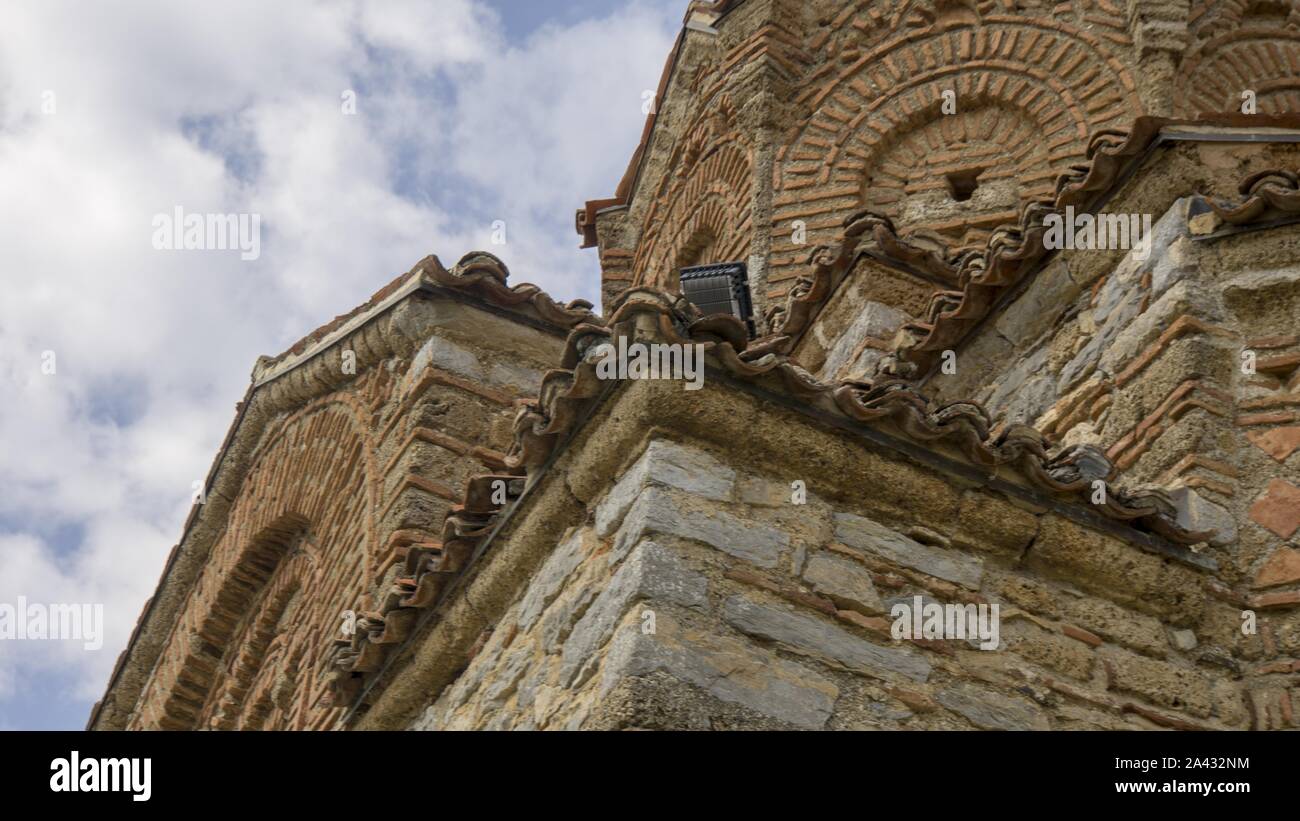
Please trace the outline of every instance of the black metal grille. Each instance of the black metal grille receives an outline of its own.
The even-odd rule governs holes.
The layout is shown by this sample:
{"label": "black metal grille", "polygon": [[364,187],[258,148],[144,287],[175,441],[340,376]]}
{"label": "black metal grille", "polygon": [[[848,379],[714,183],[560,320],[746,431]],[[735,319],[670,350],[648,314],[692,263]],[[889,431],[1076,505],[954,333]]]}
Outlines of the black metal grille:
{"label": "black metal grille", "polygon": [[732,315],[744,322],[751,337],[755,334],[750,293],[747,278],[747,268],[744,262],[736,262],[689,267],[680,270],[680,282],[683,295],[705,315],[722,313]]}

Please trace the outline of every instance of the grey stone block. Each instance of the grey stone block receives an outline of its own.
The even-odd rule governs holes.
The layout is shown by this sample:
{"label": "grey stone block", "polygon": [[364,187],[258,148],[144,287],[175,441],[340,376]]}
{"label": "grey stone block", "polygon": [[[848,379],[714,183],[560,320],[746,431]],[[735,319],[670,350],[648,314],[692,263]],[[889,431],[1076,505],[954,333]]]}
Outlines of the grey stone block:
{"label": "grey stone block", "polygon": [[850,514],[838,513],[834,515],[836,539],[847,546],[868,551],[894,562],[930,575],[974,589],[979,587],[983,569],[982,561],[957,550],[926,546],[866,518]]}
{"label": "grey stone block", "polygon": [[1093,318],[1100,323],[1100,327],[1089,341],[1070,362],[1062,368],[1058,385],[1058,394],[1063,395],[1094,371],[1111,345],[1140,313],[1145,294],[1136,282],[1128,282],[1113,276],[1107,284],[1115,283],[1110,294],[1115,304],[1099,304],[1093,311]]}
{"label": "grey stone block", "polygon": [[645,487],[654,484],[677,488],[693,495],[712,500],[730,500],[736,472],[703,451],[668,440],[657,439],[652,441],[639,459],[619,480],[597,507],[595,520],[598,535],[605,536],[614,530]]}
{"label": "grey stone block", "polygon": [[1041,376],[1031,379],[1025,383],[1012,395],[1011,400],[999,415],[1005,423],[1033,424],[1057,399],[1057,381],[1049,376]]}
{"label": "grey stone block", "polygon": [[828,657],[853,670],[880,677],[883,673],[897,674],[915,681],[926,681],[932,667],[920,653],[910,649],[881,647],[857,636],[838,626],[809,615],[768,606],[734,595],[724,604],[724,617],[728,623],[747,634],[782,643],[793,649]]}
{"label": "grey stone block", "polygon": [[1194,631],[1187,629],[1175,629],[1170,631],[1171,643],[1178,649],[1182,651],[1189,651],[1195,648],[1198,644],[1198,640]]}
{"label": "grey stone block", "polygon": [[1042,710],[1030,701],[1011,697],[965,684],[959,684],[939,692],[935,699],[942,705],[966,718],[978,728],[992,730],[1017,730],[1048,729],[1048,722]]}
{"label": "grey stone block", "polygon": [[566,686],[570,686],[593,658],[595,653],[606,641],[623,615],[636,599],[649,599],[691,607],[706,607],[707,580],[703,575],[690,569],[680,557],[656,543],[647,541],[640,544],[619,569],[575,626],[564,644],[561,656],[560,680]]}
{"label": "grey stone block", "polygon": [[883,613],[882,603],[873,583],[870,572],[852,560],[824,554],[810,558],[802,575],[814,591],[830,597],[839,607],[857,610],[867,613]]}
{"label": "grey stone block", "polygon": [[600,590],[592,585],[580,585],[573,589],[567,590],[547,609],[540,622],[539,630],[542,646],[547,653],[559,652],[562,645],[568,638],[574,626],[599,594]]}
{"label": "grey stone block", "polygon": [[673,535],[702,542],[761,567],[770,568],[776,566],[782,553],[790,544],[789,536],[780,530],[752,521],[743,520],[722,511],[705,512],[682,510],[669,493],[659,488],[651,487],[643,491],[625,518],[614,544],[613,555],[616,560],[645,536],[654,533]]}
{"label": "grey stone block", "polygon": [[581,563],[585,555],[579,532],[575,532],[572,536],[557,547],[534,577],[521,604],[518,622],[521,629],[527,630],[542,612],[559,594],[570,575]]}
{"label": "grey stone block", "polygon": [[1187,237],[1180,237],[1157,257],[1152,269],[1152,297],[1157,298],[1169,288],[1199,270],[1196,260],[1197,250],[1193,241]]}
{"label": "grey stone block", "polygon": [[413,358],[411,373],[417,373],[430,366],[476,381],[488,382],[496,385],[520,388],[533,392],[540,390],[542,375],[539,371],[508,362],[495,362],[486,367],[475,352],[437,335],[429,338]]}
{"label": "grey stone block", "polygon": [[867,337],[884,338],[891,337],[907,318],[905,314],[893,307],[869,300],[862,306],[854,320],[836,342],[828,354],[821,372],[824,378],[832,378],[848,363],[857,349]]}
{"label": "grey stone block", "polygon": [[491,673],[482,687],[480,698],[485,707],[499,707],[515,692],[517,686],[527,671],[532,659],[531,648],[519,647],[507,654],[500,666]]}
{"label": "grey stone block", "polygon": [[1111,339],[1109,345],[1099,359],[1099,368],[1108,373],[1117,373],[1160,335],[1179,314],[1186,312],[1190,304],[1189,282],[1181,282],[1164,294]]}
{"label": "grey stone block", "polygon": [[1217,546],[1227,546],[1236,542],[1238,535],[1237,523],[1232,514],[1225,508],[1205,498],[1192,488],[1179,487],[1167,492],[1177,508],[1177,524],[1190,531],[1211,533],[1207,541]]}
{"label": "grey stone block", "polygon": [[995,415],[1002,413],[1003,407],[1018,396],[1027,380],[1037,377],[1044,371],[1047,361],[1047,348],[1039,348],[1002,376],[986,403],[988,410]]}
{"label": "grey stone block", "polygon": [[1059,259],[1038,273],[1023,295],[1001,315],[995,325],[997,332],[1017,346],[1021,347],[1036,340],[1051,327],[1065,310],[1069,308],[1082,291],[1069,274],[1069,268]]}
{"label": "grey stone block", "polygon": [[505,645],[494,636],[467,668],[444,693],[434,707],[442,707],[448,715],[467,702],[469,698],[479,687],[490,672],[494,671]]}
{"label": "grey stone block", "polygon": [[737,704],[799,728],[818,729],[824,727],[832,712],[839,691],[833,682],[802,665],[775,657],[746,642],[715,636],[703,636],[696,642],[682,636],[646,635],[636,628],[622,630],[614,639],[605,664],[601,686],[606,693],[622,679],[663,671],[724,701]]}

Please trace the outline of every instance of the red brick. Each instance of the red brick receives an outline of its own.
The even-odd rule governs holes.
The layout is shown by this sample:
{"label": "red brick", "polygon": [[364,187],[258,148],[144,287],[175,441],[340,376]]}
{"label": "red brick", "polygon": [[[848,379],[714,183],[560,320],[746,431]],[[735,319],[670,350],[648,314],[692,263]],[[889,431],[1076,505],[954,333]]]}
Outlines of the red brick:
{"label": "red brick", "polygon": [[1275,479],[1270,482],[1266,491],[1254,504],[1250,509],[1249,514],[1252,520],[1284,539],[1290,538],[1300,527],[1300,487],[1281,479]]}
{"label": "red brick", "polygon": [[1284,462],[1295,450],[1300,449],[1300,426],[1278,427],[1268,431],[1252,431],[1247,433],[1247,438],[1254,444],[1278,462]]}
{"label": "red brick", "polygon": [[1276,607],[1287,607],[1300,603],[1300,591],[1288,591],[1257,595],[1251,601],[1252,608],[1265,609]]}
{"label": "red brick", "polygon": [[1132,702],[1126,702],[1121,708],[1124,713],[1135,713],[1150,721],[1159,725],[1181,730],[1204,730],[1208,728],[1192,722],[1166,715]]}
{"label": "red brick", "polygon": [[1261,665],[1255,668],[1254,675],[1282,674],[1290,673],[1295,670],[1300,670],[1300,661],[1282,660]]}
{"label": "red brick", "polygon": [[1257,370],[1263,372],[1288,372],[1300,365],[1300,353],[1294,353],[1261,359],[1257,363]]}
{"label": "red brick", "polygon": [[869,617],[855,611],[845,610],[838,610],[835,614],[840,619],[856,625],[871,632],[887,638],[892,638],[891,622],[883,617]]}
{"label": "red brick", "polygon": [[938,705],[927,695],[921,692],[897,686],[888,686],[884,689],[892,696],[916,712],[922,713],[931,712],[938,709]]}
{"label": "red brick", "polygon": [[1088,644],[1094,647],[1099,646],[1103,643],[1102,639],[1094,634],[1084,629],[1067,624],[1061,624],[1062,633],[1067,636]]}
{"label": "red brick", "polygon": [[1283,548],[1274,552],[1259,571],[1254,580],[1253,587],[1258,588],[1270,587],[1300,581],[1300,551],[1292,548]]}
{"label": "red brick", "polygon": [[1244,427],[1265,424],[1281,424],[1296,421],[1297,417],[1296,413],[1291,411],[1276,412],[1244,415],[1237,418],[1235,423],[1239,426]]}
{"label": "red brick", "polygon": [[1288,347],[1297,343],[1300,339],[1295,335],[1266,337],[1248,340],[1246,347],[1250,349],[1272,349]]}

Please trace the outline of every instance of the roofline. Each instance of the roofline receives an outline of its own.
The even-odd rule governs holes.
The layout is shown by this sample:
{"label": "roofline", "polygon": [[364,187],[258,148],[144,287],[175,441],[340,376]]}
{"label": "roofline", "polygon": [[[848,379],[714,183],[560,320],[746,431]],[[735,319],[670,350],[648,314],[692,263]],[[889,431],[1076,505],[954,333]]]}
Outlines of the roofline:
{"label": "roofline", "polygon": [[[779,409],[795,413],[809,422],[849,435],[873,452],[899,458],[1020,502],[1035,505],[1072,522],[1116,538],[1145,551],[1203,572],[1218,572],[1218,560],[1158,535],[1106,517],[1083,504],[1058,498],[1042,490],[1017,483],[945,454],[937,448],[916,442],[864,422],[832,413],[772,388],[738,377],[724,368],[705,365],[707,379]],[[418,651],[445,616],[449,603],[475,581],[470,569],[476,569],[513,520],[521,515],[526,501],[540,493],[544,479],[615,392],[625,388],[623,381],[610,382],[593,398],[584,404],[539,468],[529,472],[525,490],[497,512],[486,534],[477,542],[463,572],[455,576],[439,594],[435,603],[419,615],[411,632],[388,653],[378,669],[367,675],[366,683],[349,704],[339,723],[344,730],[354,728],[370,694],[386,685],[390,674],[412,661],[411,654]]]}
{"label": "roofline", "polygon": [[[659,112],[676,72],[682,49],[685,44],[687,32],[694,31],[713,36],[720,33],[716,25],[745,0],[719,0],[711,5],[693,1],[687,11],[682,27],[679,31],[664,67],[654,98],[655,105],[647,116],[640,139],[618,184],[612,197],[587,200],[578,213],[584,217],[578,224],[578,233],[585,237],[579,248],[595,247],[595,217],[615,207],[628,206],[639,183],[646,156],[653,142],[657,128]],[[705,24],[698,18],[703,15],[712,15],[710,22]]]}
{"label": "roofline", "polygon": [[[1130,161],[1111,183],[1088,207],[1088,212],[1094,212],[1106,206],[1128,182],[1138,175],[1143,165],[1161,147],[1167,144],[1181,142],[1300,143],[1300,126],[1268,126],[1258,127],[1214,126],[1207,123],[1198,127],[1197,121],[1187,122],[1175,122],[1162,125],[1142,152]],[[1025,292],[1042,270],[1063,253],[1065,249],[1052,249],[998,299],[985,315],[969,328],[958,343],[958,348],[964,348],[985,326]],[[917,381],[918,386],[925,386],[938,371],[940,365],[936,362]]]}
{"label": "roofline", "polygon": [[[1226,112],[1217,114],[1203,114],[1195,119],[1177,119],[1143,116],[1134,120],[1120,149],[1126,156],[1113,176],[1082,203],[1073,203],[1076,210],[1096,211],[1110,201],[1139,171],[1144,162],[1163,144],[1174,142],[1300,143],[1300,114],[1266,115],[1248,115]],[[792,301],[785,302],[787,315],[780,328],[773,329],[769,335],[788,336],[790,351],[798,346],[821,313],[840,291],[844,279],[863,257],[870,257],[882,265],[907,273],[933,283],[933,278],[905,260],[858,246],[860,231],[844,234],[836,248],[840,260],[827,266],[817,266],[816,276],[837,276],[823,296],[802,300],[806,309],[797,320],[792,320]],[[956,344],[963,344],[985,322],[1019,294],[1042,268],[1058,255],[1058,249],[1050,249],[1042,258],[1031,264],[1015,283],[1007,287],[983,317],[969,328]],[[1076,188],[1085,194],[1093,170],[1102,156],[1091,156],[1086,172],[1081,172],[1063,191],[1060,187],[1068,175],[1058,178],[1058,193],[1053,199],[1053,207],[1060,207],[1063,195],[1076,196],[1071,190]],[[930,362],[917,384],[925,384],[937,367],[937,362]],[[895,241],[906,245],[906,237],[897,237],[891,225],[889,232]],[[993,229],[1017,228],[1020,224],[1012,222]]]}
{"label": "roofline", "polygon": [[[439,284],[428,272],[422,260],[412,272],[396,278],[377,293],[382,293],[396,283],[400,285],[377,302],[350,316],[341,324],[295,355],[294,350],[301,341],[264,365],[267,358],[259,359],[243,397],[237,404],[237,415],[228,430],[205,478],[202,490],[204,499],[213,487],[237,432],[241,427],[253,399],[259,390],[312,361],[339,342],[382,316],[412,296],[421,295],[451,299],[561,337],[567,336],[567,328],[492,304],[487,298],[454,290]],[[180,549],[185,543],[202,512],[203,503],[195,502],[185,520],[180,538],[170,551],[153,593],[146,603],[105,687],[103,697],[94,704],[85,729],[92,730],[99,719],[105,702],[118,683],[144,626],[148,623],[157,605],[164,583],[170,576],[180,555]]]}
{"label": "roofline", "polygon": [[353,316],[292,358],[285,354],[272,365],[255,369],[252,387],[255,389],[278,379],[314,359],[343,339],[364,327],[409,297],[415,295],[438,296],[465,303],[484,311],[496,314],[560,337],[567,336],[567,329],[520,313],[499,308],[484,300],[442,287],[428,276],[422,267],[409,275],[396,290],[374,305]]}

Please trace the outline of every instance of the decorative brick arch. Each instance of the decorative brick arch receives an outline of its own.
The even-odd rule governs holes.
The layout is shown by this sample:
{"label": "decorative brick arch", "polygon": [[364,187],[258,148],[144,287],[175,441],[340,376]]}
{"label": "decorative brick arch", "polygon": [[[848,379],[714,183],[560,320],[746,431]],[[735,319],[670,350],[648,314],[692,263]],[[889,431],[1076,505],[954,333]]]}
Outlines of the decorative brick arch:
{"label": "decorative brick arch", "polygon": [[1285,28],[1295,29],[1300,27],[1300,4],[1295,0],[1194,0],[1189,17],[1189,24],[1198,40],[1204,40],[1244,28],[1260,28],[1277,32]]}
{"label": "decorative brick arch", "polygon": [[1041,140],[1040,124],[1020,108],[1002,100],[971,95],[954,115],[938,115],[899,135],[869,164],[860,194],[859,206],[890,218],[895,225],[932,230],[951,245],[976,245],[995,227],[1016,221],[1023,206],[1032,201],[1050,198],[1058,168],[1054,165],[1052,149]]}
{"label": "decorative brick arch", "polygon": [[1255,92],[1257,113],[1272,114],[1300,111],[1300,5],[1290,0],[1274,0],[1270,2],[1200,2],[1192,13],[1195,42],[1182,62],[1174,95],[1175,115],[1187,117],[1209,112],[1241,112],[1243,90]]}
{"label": "decorative brick arch", "polygon": [[975,2],[964,0],[905,0],[895,3],[889,15],[889,28],[895,32],[910,28],[927,28],[935,25],[941,30],[950,26],[977,24],[983,12],[994,11],[1009,12],[1014,10],[1014,3],[1003,0],[982,0]]}
{"label": "decorative brick arch", "polygon": [[[902,231],[937,230],[951,240],[978,242],[999,222],[1013,222],[1020,205],[1051,195],[1055,177],[1085,159],[1089,135],[1105,128],[1126,127],[1142,112],[1134,77],[1117,55],[1131,48],[1123,19],[1099,6],[1088,13],[1085,31],[1082,13],[1057,13],[1065,4],[1034,18],[1002,13],[998,3],[927,2],[900,3],[892,14],[907,24],[892,29],[888,10],[870,14],[870,7],[843,19],[826,48],[847,57],[813,71],[798,101],[811,113],[790,134],[776,161],[770,296],[779,296],[807,257],[807,247],[833,242],[845,217],[866,206],[885,211]],[[923,201],[928,193],[944,192],[950,174],[998,168],[1015,191],[1008,202],[1001,195],[984,210],[964,206]],[[807,243],[800,247],[790,242],[795,219],[806,224]],[[945,91],[955,92],[956,114],[944,114]]]}
{"label": "decorative brick arch", "polygon": [[253,454],[238,495],[227,513],[224,531],[212,549],[164,649],[133,724],[138,728],[187,729],[226,728],[329,728],[338,717],[328,698],[327,655],[344,611],[359,609],[376,582],[377,467],[367,411],[355,397],[342,392],[309,403],[269,432]]}
{"label": "decorative brick arch", "polygon": [[[724,98],[719,106],[707,110],[701,120],[681,142],[669,167],[675,170],[666,176],[646,213],[643,232],[633,263],[637,284],[676,289],[676,271],[681,265],[743,259],[749,255],[753,188],[750,139],[733,129],[735,113],[729,100]],[[701,251],[707,251],[708,258],[701,258]]]}
{"label": "decorative brick arch", "polygon": [[[257,547],[246,555],[238,571],[257,591],[246,609],[248,614],[230,640],[218,685],[210,696],[200,717],[199,726],[217,729],[254,729],[265,726],[269,713],[280,703],[283,718],[271,724],[300,729],[300,721],[289,720],[289,714],[303,712],[292,709],[285,698],[276,698],[281,682],[267,672],[283,670],[279,662],[295,654],[300,662],[306,646],[295,647],[298,653],[288,654],[283,650],[302,629],[301,625],[292,633],[282,631],[287,616],[296,616],[302,588],[313,580],[315,560],[308,538],[309,522],[301,516],[288,515],[253,540]],[[296,682],[300,669],[287,670]],[[298,705],[308,699],[298,698]]]}

